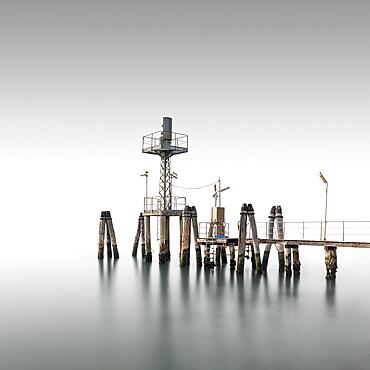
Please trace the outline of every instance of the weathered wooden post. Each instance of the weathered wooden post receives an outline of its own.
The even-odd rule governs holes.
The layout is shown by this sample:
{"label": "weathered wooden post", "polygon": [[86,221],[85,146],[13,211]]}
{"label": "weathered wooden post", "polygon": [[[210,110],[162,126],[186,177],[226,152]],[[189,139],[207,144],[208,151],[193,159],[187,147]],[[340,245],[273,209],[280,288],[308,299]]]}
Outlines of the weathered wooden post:
{"label": "weathered wooden post", "polygon": [[190,265],[190,254],[191,232],[191,210],[189,206],[186,206],[183,212],[183,228],[181,244],[180,255],[180,267],[182,267]]}
{"label": "weathered wooden post", "polygon": [[106,212],[102,210],[101,214],[99,226],[99,233],[98,252],[98,259],[103,259],[104,257],[104,246],[105,232],[106,216]]}
{"label": "weathered wooden post", "polygon": [[[284,239],[284,228],[282,210],[281,206],[277,206],[276,211],[276,215],[275,220],[276,218],[277,229],[278,239]],[[278,243],[277,246],[278,251],[279,269],[279,273],[283,273],[285,269],[284,252],[284,243]]]}
{"label": "weathered wooden post", "polygon": [[296,245],[292,245],[293,261],[293,269],[294,275],[299,275],[300,273],[300,267],[301,265],[299,257],[299,245],[295,244]]}
{"label": "weathered wooden post", "polygon": [[222,264],[227,264],[227,258],[226,249],[226,245],[223,245],[221,248],[221,258]]}
{"label": "weathered wooden post", "polygon": [[221,260],[221,248],[218,244],[216,247],[215,263],[217,267],[218,265],[219,267]]}
{"label": "weathered wooden post", "polygon": [[108,227],[106,227],[106,235],[107,239],[106,243],[107,249],[107,258],[110,259],[112,258],[112,254],[111,239]]}
{"label": "weathered wooden post", "polygon": [[[247,212],[250,222],[251,229],[252,233],[253,244],[252,253],[252,262],[254,257],[256,268],[256,272],[261,274],[262,270],[260,253],[259,244],[259,240],[258,236],[256,223],[254,213],[255,215],[254,210],[252,204],[248,204],[247,208]],[[254,251],[254,255],[253,257],[253,253]]]}
{"label": "weathered wooden post", "polygon": [[205,269],[210,269],[214,267],[214,263],[211,261],[210,252],[210,246],[207,242],[204,249],[204,265]]}
{"label": "weathered wooden post", "polygon": [[287,243],[285,247],[285,268],[286,274],[291,275],[292,271],[292,250],[291,245]]}
{"label": "weathered wooden post", "polygon": [[136,257],[137,255],[137,251],[140,238],[141,230],[141,219],[143,218],[143,214],[141,213],[140,213],[138,221],[137,231],[135,237],[132,253],[132,257]]}
{"label": "weathered wooden post", "polygon": [[235,258],[235,245],[234,243],[230,243],[229,245],[230,255],[230,270],[233,271],[235,270],[236,263]]}
{"label": "weathered wooden post", "polygon": [[140,223],[141,243],[141,247],[142,257],[145,258],[145,226],[144,217],[140,218],[139,217]]}
{"label": "weathered wooden post", "polygon": [[240,219],[239,233],[238,250],[237,273],[241,275],[244,271],[245,248],[246,242],[246,237],[247,215],[247,204],[244,203],[241,208]]}
{"label": "weathered wooden post", "polygon": [[114,258],[118,259],[119,257],[118,249],[116,240],[115,233],[113,225],[112,219],[110,211],[106,211],[106,217],[107,227],[111,240]]}
{"label": "weathered wooden post", "polygon": [[167,252],[166,233],[166,216],[161,214],[160,219],[160,237],[159,256],[159,263],[162,264],[167,262]]}
{"label": "weathered wooden post", "polygon": [[169,261],[170,259],[170,223],[170,216],[166,216],[166,222],[165,226],[166,228],[165,238],[166,254],[166,261]]}
{"label": "weathered wooden post", "polygon": [[337,247],[333,246],[324,246],[325,254],[325,260],[326,268],[327,272],[326,279],[333,279],[333,281],[336,277],[337,267]]}
{"label": "weathered wooden post", "polygon": [[152,260],[151,241],[151,233],[150,216],[145,216],[144,220],[145,224],[145,257],[144,257],[146,262],[151,262]]}
{"label": "weathered wooden post", "polygon": [[[271,209],[269,217],[268,224],[267,239],[273,239],[274,235],[274,223],[276,211],[276,207],[274,205]],[[267,270],[269,256],[271,249],[271,244],[267,244],[265,247],[262,264],[262,269],[265,273]]]}
{"label": "weathered wooden post", "polygon": [[199,237],[199,233],[197,217],[197,211],[195,207],[193,206],[191,210],[192,214],[191,215],[191,223],[192,221],[194,239],[196,255],[197,267],[201,267],[202,265],[202,260],[201,247],[198,241]]}

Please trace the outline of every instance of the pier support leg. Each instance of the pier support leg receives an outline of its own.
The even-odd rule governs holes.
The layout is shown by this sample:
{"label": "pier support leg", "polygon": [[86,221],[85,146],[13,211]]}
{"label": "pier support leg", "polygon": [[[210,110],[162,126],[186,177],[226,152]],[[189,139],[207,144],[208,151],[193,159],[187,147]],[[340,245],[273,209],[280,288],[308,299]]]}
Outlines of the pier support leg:
{"label": "pier support leg", "polygon": [[234,243],[232,243],[229,245],[230,255],[230,270],[233,271],[235,270],[236,263],[235,258],[235,247]]}
{"label": "pier support leg", "polygon": [[287,244],[286,243],[285,250],[285,270],[287,275],[291,275],[292,271],[292,254],[291,245]]}
{"label": "pier support leg", "polygon": [[117,244],[115,233],[114,229],[111,215],[109,211],[106,212],[107,220],[107,225],[111,240],[112,245],[113,253],[114,258],[117,259],[119,258],[119,254]]}
{"label": "pier support leg", "polygon": [[140,217],[139,220],[140,224],[141,242],[141,249],[142,257],[145,258],[145,228],[144,217]]}
{"label": "pier support leg", "polygon": [[254,210],[252,204],[248,204],[247,209],[247,213],[249,218],[252,234],[253,243],[252,252],[252,267],[254,262],[255,264],[255,268],[257,273],[261,273],[262,271],[261,259],[259,245],[259,240],[258,236]]}
{"label": "pier support leg", "polygon": [[216,247],[216,251],[215,262],[216,266],[220,266],[221,258],[221,248],[218,244]]}
{"label": "pier support leg", "polygon": [[[281,206],[277,206],[276,211],[276,217],[277,230],[278,238],[280,239],[284,239],[284,226],[283,219],[282,210]],[[280,273],[284,273],[285,269],[285,264],[284,247],[284,243],[279,243],[277,246],[278,253],[279,271]]]}
{"label": "pier support leg", "polygon": [[[276,211],[276,207],[274,205],[271,209],[269,217],[268,224],[267,238],[269,239],[273,239],[274,235],[274,223]],[[268,262],[271,249],[271,244],[267,244],[265,247],[262,263],[262,271],[265,272],[267,271]]]}
{"label": "pier support leg", "polygon": [[150,216],[145,216],[145,257],[144,257],[146,262],[151,262],[152,260],[151,240],[151,229]]}
{"label": "pier support leg", "polygon": [[293,271],[295,276],[299,275],[300,273],[300,267],[301,265],[299,257],[299,246],[297,245],[292,245],[293,263]]}
{"label": "pier support leg", "polygon": [[221,249],[221,258],[222,264],[227,264],[227,259],[226,246],[222,246]]}
{"label": "pier support leg", "polygon": [[105,220],[106,212],[102,211],[101,214],[99,226],[99,233],[98,252],[98,259],[103,259],[104,257],[104,247],[105,229],[106,225],[105,227],[106,222]]}
{"label": "pier support leg", "polygon": [[198,241],[199,237],[199,233],[197,217],[197,212],[195,207],[192,207],[192,213],[191,220],[193,228],[193,233],[195,248],[196,255],[197,267],[201,267],[202,265],[202,260],[201,247]]}
{"label": "pier support leg", "polygon": [[166,216],[161,214],[160,219],[160,237],[159,256],[159,263],[162,264],[167,262],[167,254],[166,235],[166,229],[167,231],[166,224]]}
{"label": "pier support leg", "polygon": [[210,269],[214,267],[214,263],[211,261],[210,252],[210,245],[208,244],[206,244],[204,250],[204,265],[205,269]]}
{"label": "pier support leg", "polygon": [[190,254],[191,232],[191,211],[190,207],[186,206],[183,212],[183,228],[181,244],[180,257],[180,267],[182,267],[190,265]]}
{"label": "pier support leg", "polygon": [[170,249],[170,217],[168,216],[166,216],[166,232],[165,236],[166,252],[166,261],[170,261],[170,254],[171,256]]}
{"label": "pier support leg", "polygon": [[107,258],[110,259],[112,258],[112,246],[111,239],[108,227],[106,227],[106,238],[107,236],[106,240],[107,252]]}
{"label": "pier support leg", "polygon": [[325,251],[325,260],[326,268],[327,272],[326,279],[330,279],[334,280],[336,278],[337,266],[337,248],[334,246],[326,246],[324,247]]}
{"label": "pier support leg", "polygon": [[141,220],[143,216],[141,212],[138,221],[137,231],[135,237],[132,253],[132,257],[137,257],[137,251],[140,238],[141,230]]}
{"label": "pier support leg", "polygon": [[238,247],[237,274],[242,274],[244,271],[245,248],[246,242],[246,238],[247,216],[247,205],[244,203],[241,208],[240,219],[239,236]]}

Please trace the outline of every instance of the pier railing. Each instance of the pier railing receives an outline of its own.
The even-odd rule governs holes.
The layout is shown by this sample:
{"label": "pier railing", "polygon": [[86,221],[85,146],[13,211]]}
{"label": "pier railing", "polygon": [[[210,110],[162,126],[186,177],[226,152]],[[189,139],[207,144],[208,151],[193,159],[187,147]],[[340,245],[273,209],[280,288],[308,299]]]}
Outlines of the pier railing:
{"label": "pier railing", "polygon": [[[145,197],[144,200],[144,211],[147,212],[151,212],[160,211],[161,209],[161,198],[158,196],[154,196],[150,197]],[[173,196],[171,199],[171,209],[175,211],[179,211],[184,210],[184,209],[186,205],[186,199],[185,197]]]}
{"label": "pier railing", "polygon": [[[326,240],[347,242],[345,241],[362,242],[366,242],[370,241],[370,221],[327,221],[326,226]],[[324,240],[325,221],[303,221],[301,222],[284,222],[284,238],[287,239],[315,240]],[[258,238],[268,239],[268,222],[257,222]],[[248,221],[247,228],[247,234],[248,238],[251,238],[251,231],[250,224]],[[277,236],[276,223],[274,225],[274,238],[278,238]]]}

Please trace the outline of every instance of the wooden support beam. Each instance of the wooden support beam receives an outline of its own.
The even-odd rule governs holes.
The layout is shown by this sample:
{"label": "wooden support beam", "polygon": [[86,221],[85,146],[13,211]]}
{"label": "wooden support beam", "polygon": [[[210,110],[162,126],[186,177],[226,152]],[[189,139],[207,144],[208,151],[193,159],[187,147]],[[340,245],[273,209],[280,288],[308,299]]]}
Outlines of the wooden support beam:
{"label": "wooden support beam", "polygon": [[301,265],[299,257],[299,245],[295,244],[297,245],[292,245],[293,263],[293,271],[296,276],[300,274],[300,267]]}
{"label": "wooden support beam", "polygon": [[257,228],[255,219],[253,206],[249,203],[247,207],[247,212],[250,223],[252,234],[253,243],[252,248],[252,267],[255,268],[257,273],[261,273],[262,271],[260,252],[259,245],[259,240],[257,232]]}
{"label": "wooden support beam", "polygon": [[105,225],[106,221],[105,220],[106,216],[106,212],[102,210],[101,214],[99,226],[99,233],[98,252],[98,259],[103,259],[104,257],[104,253]]}
{"label": "wooden support beam", "polygon": [[151,231],[150,216],[146,216],[144,217],[145,229],[145,261],[147,262],[151,262],[152,260],[151,240]]}
{"label": "wooden support beam", "polygon": [[140,218],[139,217],[140,225],[141,243],[141,250],[142,258],[145,258],[145,226],[144,217]]}
{"label": "wooden support beam", "polygon": [[114,258],[118,260],[119,256],[116,238],[114,229],[111,215],[110,211],[106,211],[106,220],[107,226],[110,236],[112,245],[113,253]]}
{"label": "wooden support beam", "polygon": [[285,270],[287,275],[291,275],[292,271],[292,251],[291,246],[290,244],[286,244],[285,247]]}
{"label": "wooden support beam", "polygon": [[[273,206],[270,211],[270,214],[268,220],[268,225],[267,236],[269,239],[273,239],[274,235],[273,236],[274,230],[274,222],[275,218],[276,208],[277,207]],[[265,273],[267,270],[268,262],[272,244],[266,244],[263,257],[262,264],[262,269]]]}
{"label": "wooden support beam", "polygon": [[236,263],[235,258],[235,245],[234,243],[230,243],[229,245],[230,255],[230,270],[233,271],[235,270]]}
{"label": "wooden support beam", "polygon": [[195,207],[192,207],[191,212],[191,220],[193,228],[193,233],[195,248],[196,255],[197,267],[201,267],[202,265],[202,258],[201,247],[198,241],[199,237],[199,233],[197,217],[197,211]]}
{"label": "wooden support beam", "polygon": [[327,272],[326,279],[330,279],[334,280],[336,278],[337,266],[337,247],[330,245],[324,247],[325,253],[325,260],[326,268]]}
{"label": "wooden support beam", "polygon": [[140,213],[138,220],[137,232],[136,233],[133,248],[132,253],[132,257],[136,257],[137,255],[137,251],[140,238],[141,230],[141,220],[143,217],[142,213]]}
{"label": "wooden support beam", "polygon": [[[276,214],[275,218],[277,226],[277,230],[278,238],[280,239],[284,239],[284,228],[282,210],[281,206],[277,206],[276,210]],[[284,249],[285,243],[281,242],[277,244],[278,255],[279,271],[281,273],[283,273],[285,269],[284,253]]]}
{"label": "wooden support beam", "polygon": [[246,238],[247,216],[247,205],[244,203],[241,208],[240,219],[239,236],[238,247],[237,274],[242,274],[244,271],[245,248],[246,242]]}
{"label": "wooden support beam", "polygon": [[181,244],[180,253],[180,267],[182,267],[190,265],[190,254],[191,232],[191,211],[190,207],[186,206],[183,212],[183,227]]}
{"label": "wooden support beam", "polygon": [[109,231],[107,224],[106,225],[106,238],[107,254],[107,258],[110,259],[112,258],[112,246],[111,239]]}

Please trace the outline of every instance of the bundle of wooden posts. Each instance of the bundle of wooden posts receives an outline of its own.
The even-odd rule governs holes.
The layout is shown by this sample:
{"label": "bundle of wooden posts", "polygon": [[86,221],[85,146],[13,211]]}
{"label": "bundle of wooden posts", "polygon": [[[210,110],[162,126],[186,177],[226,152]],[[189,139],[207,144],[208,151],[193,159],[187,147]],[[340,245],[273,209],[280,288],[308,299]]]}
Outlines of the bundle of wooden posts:
{"label": "bundle of wooden posts", "polygon": [[104,247],[106,244],[107,252],[107,257],[112,259],[112,248],[113,250],[113,255],[115,259],[119,259],[119,254],[113,224],[111,215],[110,211],[102,211],[101,214],[99,226],[99,232],[98,255],[98,259],[104,259]]}

